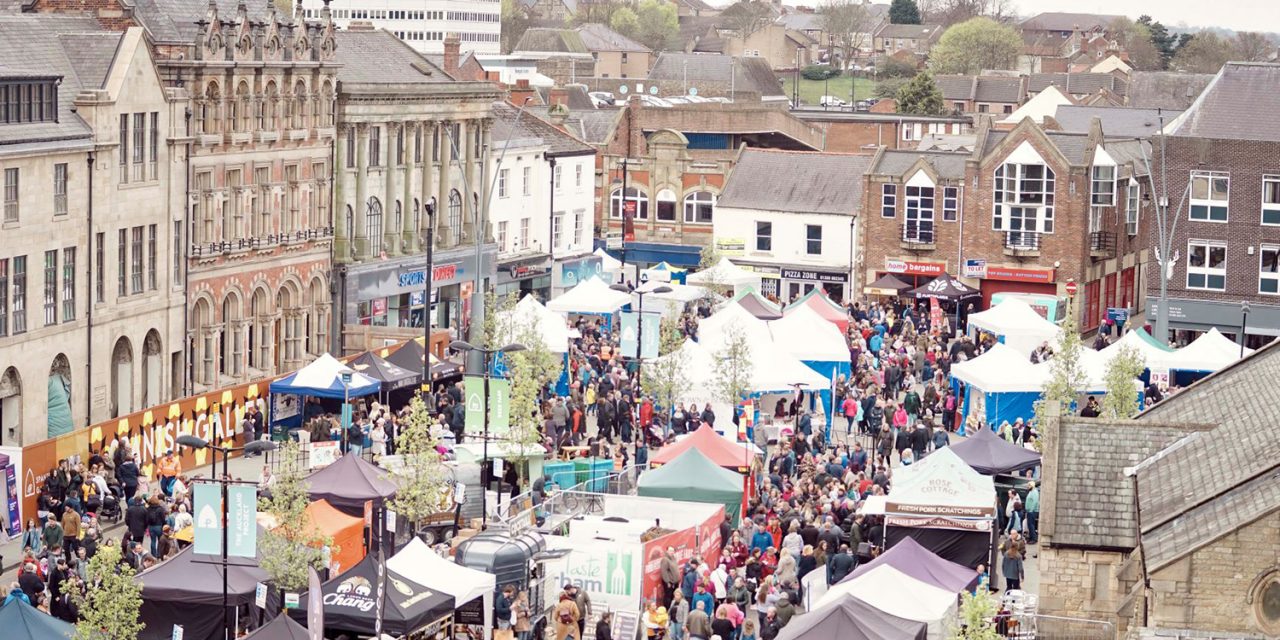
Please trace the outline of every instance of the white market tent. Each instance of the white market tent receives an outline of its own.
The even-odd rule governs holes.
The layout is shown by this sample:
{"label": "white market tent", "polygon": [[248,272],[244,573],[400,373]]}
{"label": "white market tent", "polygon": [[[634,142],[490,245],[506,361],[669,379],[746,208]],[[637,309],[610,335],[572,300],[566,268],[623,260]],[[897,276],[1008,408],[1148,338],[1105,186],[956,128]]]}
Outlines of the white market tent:
{"label": "white market tent", "polygon": [[[1237,361],[1241,356],[1241,346],[1222,335],[1215,327],[1211,329],[1186,346],[1170,355],[1169,370],[1215,372]],[[1246,348],[1243,351],[1244,355],[1250,355],[1254,350]]]}
{"label": "white market tent", "polygon": [[[683,285],[677,282],[664,282],[651,280],[638,287],[635,291],[644,293],[645,313],[657,311],[661,312],[664,317],[676,317],[683,311],[686,304],[702,299],[706,296],[706,290],[698,286]],[[633,308],[638,309],[641,296],[633,292],[631,301]],[[669,287],[672,291],[660,293],[650,293],[655,289],[663,286]]]}
{"label": "white market tent", "polygon": [[769,322],[769,327],[776,344],[801,361],[816,361],[820,362],[849,361],[850,353],[846,340],[837,326],[823,317],[809,305],[801,305],[791,309],[781,319]]}
{"label": "white market tent", "polygon": [[927,623],[929,638],[943,638],[946,631],[947,622],[955,617],[958,600],[957,594],[915,578],[894,567],[885,564],[871,569],[851,580],[831,586],[815,605],[816,609],[852,596],[886,613],[902,618]]}
{"label": "white market tent", "polygon": [[701,404],[709,402],[716,403],[720,402],[718,395],[713,387],[711,372],[715,371],[715,359],[709,350],[702,344],[687,338],[680,348],[666,355],[660,357],[654,362],[661,363],[678,358],[682,360],[682,368],[690,385],[679,392],[677,402],[693,402]]}
{"label": "white market tent", "polygon": [[610,272],[617,272],[622,270],[622,262],[608,254],[603,248],[599,248],[592,254],[601,258],[601,267],[603,271]]}
{"label": "white market tent", "polygon": [[486,631],[484,636],[488,637],[493,626],[493,603],[496,581],[494,575],[465,567],[440,556],[416,536],[395,555],[385,561],[387,568],[400,575],[454,597],[459,608],[478,598],[482,599]]}
{"label": "white market tent", "polygon": [[753,347],[758,344],[774,342],[767,322],[755,317],[745,308],[737,304],[727,304],[715,313],[699,322],[698,334],[700,343],[713,353],[724,347],[730,337],[735,331],[742,333]]}
{"label": "white market tent", "polygon": [[686,279],[686,284],[704,286],[715,285],[721,287],[732,287],[737,294],[744,288],[749,287],[754,290],[760,290],[761,280],[759,275],[736,266],[726,258],[722,258],[716,265],[704,270],[689,274]]}
{"label": "white market tent", "polygon": [[753,391],[759,393],[791,393],[794,389],[793,385],[799,384],[803,389],[816,391],[829,388],[832,382],[796,358],[786,353],[775,342],[768,341],[750,344],[752,369],[750,386]]}
{"label": "white market tent", "polygon": [[[351,398],[377,393],[380,389],[381,383],[368,375],[355,371],[340,362],[328,353],[324,353],[311,363],[293,373],[271,382],[269,388],[271,393],[288,393],[334,399]],[[343,374],[350,374],[350,381],[344,385]]]}
{"label": "white market tent", "polygon": [[1176,357],[1174,351],[1162,349],[1154,344],[1149,338],[1143,338],[1137,329],[1125,333],[1120,339],[1098,352],[1103,356],[1103,361],[1109,363],[1125,346],[1134,350],[1144,359],[1146,368],[1156,371],[1167,371]]}
{"label": "white market tent", "polygon": [[1036,366],[1032,364],[1027,356],[1004,344],[996,343],[989,349],[973,359],[953,364],[950,375],[987,393],[1038,391],[1042,389],[1045,379]]}
{"label": "white market tent", "polygon": [[1028,356],[1044,342],[1054,343],[1061,330],[1058,326],[1042,317],[1024,301],[1010,296],[991,309],[969,315],[968,322],[970,329],[981,329],[997,335],[1001,342]]}
{"label": "white market tent", "polygon": [[583,281],[572,289],[549,301],[547,308],[554,312],[565,314],[575,313],[584,314],[611,314],[630,302],[632,296],[628,293],[614,290],[608,284],[598,277],[592,277]]}
{"label": "white market tent", "polygon": [[[1083,388],[1077,391],[1087,393],[1103,393],[1107,391],[1106,382],[1106,374],[1110,359],[1107,354],[1084,346],[1080,351],[1079,365],[1084,374],[1085,383]],[[1031,380],[1039,385],[1036,390],[1042,390],[1044,383],[1051,379],[1053,364],[1052,358],[1042,363],[1030,365],[1035,372],[1035,377]],[[1114,358],[1114,351],[1110,356]]]}
{"label": "white market tent", "polygon": [[[556,353],[564,353],[568,352],[569,332],[564,317],[548,309],[531,294],[522,298],[499,325],[512,327],[528,323],[535,327],[537,334],[541,336],[546,347]],[[517,336],[506,336],[505,341],[515,341]]]}

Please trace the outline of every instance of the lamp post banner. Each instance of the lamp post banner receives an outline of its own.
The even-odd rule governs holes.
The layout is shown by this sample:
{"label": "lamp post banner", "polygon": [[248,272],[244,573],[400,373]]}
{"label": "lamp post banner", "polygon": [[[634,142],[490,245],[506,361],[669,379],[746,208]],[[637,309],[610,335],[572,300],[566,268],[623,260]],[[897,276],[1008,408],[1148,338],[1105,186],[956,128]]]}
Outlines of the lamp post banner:
{"label": "lamp post banner", "polygon": [[256,538],[257,531],[256,522],[257,502],[256,487],[251,485],[233,485],[228,488],[228,555],[233,556],[251,558],[256,558]]}
{"label": "lamp post banner", "polygon": [[194,543],[194,552],[198,554],[215,555],[221,555],[221,537],[222,531],[220,486],[216,484],[200,482],[193,485],[194,529],[193,533]]}

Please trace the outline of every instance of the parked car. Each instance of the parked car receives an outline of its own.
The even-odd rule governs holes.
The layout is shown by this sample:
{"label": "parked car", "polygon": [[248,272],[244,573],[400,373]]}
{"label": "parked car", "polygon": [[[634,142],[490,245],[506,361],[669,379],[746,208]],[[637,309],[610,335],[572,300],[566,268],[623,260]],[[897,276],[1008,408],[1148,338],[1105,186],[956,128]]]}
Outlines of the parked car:
{"label": "parked car", "polygon": [[614,106],[616,102],[614,94],[610,92],[597,91],[595,92],[589,92],[588,95],[592,99],[594,106],[598,107],[603,106]]}
{"label": "parked car", "polygon": [[825,95],[820,97],[819,101],[819,105],[825,107],[841,107],[846,106],[847,103],[843,100],[834,96]]}
{"label": "parked car", "polygon": [[660,97],[645,94],[641,94],[634,97],[650,107],[670,108],[674,105],[670,102]]}

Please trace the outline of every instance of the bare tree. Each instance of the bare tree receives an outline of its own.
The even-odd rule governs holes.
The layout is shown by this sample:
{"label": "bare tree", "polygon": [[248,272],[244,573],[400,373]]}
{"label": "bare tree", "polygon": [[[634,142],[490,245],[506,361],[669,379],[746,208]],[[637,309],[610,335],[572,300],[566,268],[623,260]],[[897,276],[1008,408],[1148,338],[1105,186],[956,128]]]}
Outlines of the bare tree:
{"label": "bare tree", "polygon": [[742,0],[725,9],[721,15],[728,27],[738,32],[740,37],[744,39],[768,25],[774,20],[774,14],[772,6],[762,0]]}
{"label": "bare tree", "polygon": [[858,51],[870,35],[873,19],[863,4],[854,0],[828,0],[821,9],[821,21],[823,28],[829,35],[834,48],[839,51],[839,58],[843,66],[856,57]]}
{"label": "bare tree", "polygon": [[929,13],[929,21],[939,23],[946,26],[966,21],[975,17],[987,17],[999,22],[1009,22],[1016,14],[1016,7],[1012,0],[938,0],[936,9]]}
{"label": "bare tree", "polygon": [[1237,32],[1231,43],[1233,51],[1232,60],[1251,62],[1266,62],[1269,56],[1276,51],[1276,45],[1267,35],[1257,32]]}

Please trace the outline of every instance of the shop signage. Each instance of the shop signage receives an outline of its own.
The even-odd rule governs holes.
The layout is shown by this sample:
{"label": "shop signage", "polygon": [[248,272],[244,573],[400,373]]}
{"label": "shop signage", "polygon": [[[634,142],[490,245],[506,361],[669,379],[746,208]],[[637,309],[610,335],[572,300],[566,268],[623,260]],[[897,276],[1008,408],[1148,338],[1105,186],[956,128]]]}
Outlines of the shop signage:
{"label": "shop signage", "polygon": [[746,242],[744,238],[738,237],[724,237],[715,239],[715,246],[717,251],[723,255],[742,255],[746,249]]}
{"label": "shop signage", "polygon": [[[660,323],[661,315],[657,313],[644,313],[643,327],[637,327],[639,312],[623,312],[621,316],[621,327],[620,350],[621,354],[629,358],[634,358],[639,348],[643,347],[642,359],[653,359],[658,357],[660,337]],[[639,344],[641,328],[643,332],[643,345]]]}
{"label": "shop signage", "polygon": [[967,259],[962,269],[961,276],[971,278],[985,278],[987,275],[987,261],[982,259]]}
{"label": "shop signage", "polygon": [[521,263],[505,265],[500,266],[500,270],[506,271],[512,279],[523,279],[543,275],[550,272],[551,266],[548,259],[544,258],[538,261],[526,263]]}
{"label": "shop signage", "polygon": [[893,516],[886,516],[885,526],[938,529],[946,529],[983,532],[990,531],[992,521],[985,519],[971,519],[940,517],[921,518]]}
{"label": "shop signage", "polygon": [[985,279],[993,280],[1051,284],[1055,279],[1055,271],[1051,269],[1039,269],[996,266],[987,266]]}
{"label": "shop signage", "polygon": [[386,298],[378,298],[373,300],[372,301],[372,315],[377,316],[386,315],[388,306]]}
{"label": "shop signage", "polygon": [[848,274],[837,272],[827,272],[785,268],[780,268],[780,274],[782,278],[792,280],[805,280],[829,283],[845,283],[848,279]]}
{"label": "shop signage", "polygon": [[[448,280],[451,280],[457,277],[460,265],[456,263],[454,264],[435,266],[432,271],[432,277],[433,283],[437,283]],[[400,287],[423,286],[425,282],[425,270],[416,270],[399,274],[398,283]]]}
{"label": "shop signage", "polygon": [[606,232],[606,247],[609,249],[621,249],[623,246],[623,236],[620,232]]}
{"label": "shop signage", "polygon": [[956,505],[932,505],[900,503],[888,501],[885,508],[886,514],[894,514],[928,516],[987,517],[994,515],[994,507],[979,507]]}
{"label": "shop signage", "polygon": [[561,280],[560,285],[566,288],[570,288],[585,280],[600,274],[602,270],[602,257],[593,255],[581,259],[565,261],[561,265]]}
{"label": "shop signage", "polygon": [[886,259],[886,264],[885,269],[888,273],[928,276],[937,276],[945,273],[945,263],[941,263],[910,261],[891,259]]}
{"label": "shop signage", "polygon": [[[410,292],[410,306],[422,306],[424,297],[422,291]],[[439,297],[440,293],[439,289],[433,288],[431,297],[433,306],[439,302]]]}

